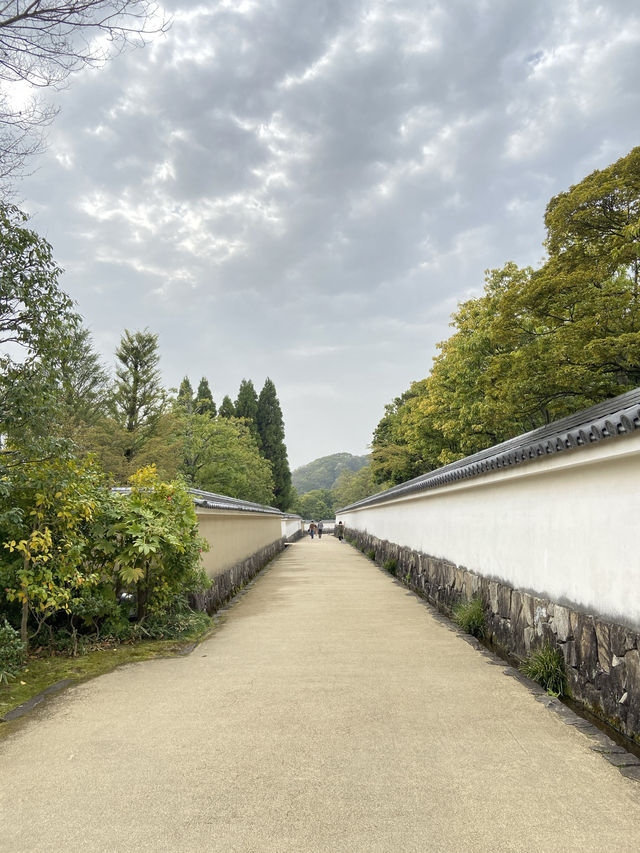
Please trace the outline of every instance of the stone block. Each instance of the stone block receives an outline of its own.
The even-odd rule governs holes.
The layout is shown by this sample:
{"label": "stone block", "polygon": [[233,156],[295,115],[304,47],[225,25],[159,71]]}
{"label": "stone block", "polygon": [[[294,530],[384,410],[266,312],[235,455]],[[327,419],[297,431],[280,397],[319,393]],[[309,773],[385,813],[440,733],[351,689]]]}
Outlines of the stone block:
{"label": "stone block", "polygon": [[532,626],[527,626],[523,632],[523,638],[524,642],[525,654],[529,654],[535,639],[535,628]]}
{"label": "stone block", "polygon": [[612,653],[619,657],[624,657],[625,653],[638,647],[638,635],[626,627],[614,624],[610,626],[610,640]]}
{"label": "stone block", "polygon": [[599,621],[595,621],[595,631],[597,642],[598,663],[604,672],[609,673],[612,665],[612,661],[609,626],[605,623]]}
{"label": "stone block", "polygon": [[464,585],[465,595],[468,601],[472,598],[474,593],[473,584],[473,576],[468,571],[464,571]]}
{"label": "stone block", "polygon": [[577,666],[584,677],[593,682],[599,666],[596,634],[593,617],[586,614],[581,614],[571,611],[571,623],[576,645],[577,661]]}
{"label": "stone block", "polygon": [[523,615],[526,622],[527,626],[534,626],[534,616],[535,612],[534,603],[534,597],[526,592],[521,594],[522,599]]}
{"label": "stone block", "polygon": [[548,620],[547,602],[536,598],[534,601],[535,608],[534,617],[534,626],[537,637],[543,637],[543,624],[547,622]]}
{"label": "stone block", "polygon": [[566,667],[576,667],[577,663],[577,660],[574,640],[568,640],[563,643],[559,643],[559,648],[563,655]]}
{"label": "stone block", "polygon": [[505,619],[509,619],[511,607],[511,595],[512,591],[511,588],[504,584],[500,583],[498,585],[498,609],[499,615]]}
{"label": "stone block", "polygon": [[624,659],[625,672],[624,683],[624,687],[640,701],[640,651],[636,650],[631,650],[625,654]]}
{"label": "stone block", "polygon": [[555,605],[552,623],[552,627],[559,642],[565,642],[572,636],[570,620],[570,613],[568,609],[559,605]]}
{"label": "stone block", "polygon": [[494,614],[498,614],[499,610],[498,603],[498,583],[495,581],[489,581],[489,601],[491,612]]}

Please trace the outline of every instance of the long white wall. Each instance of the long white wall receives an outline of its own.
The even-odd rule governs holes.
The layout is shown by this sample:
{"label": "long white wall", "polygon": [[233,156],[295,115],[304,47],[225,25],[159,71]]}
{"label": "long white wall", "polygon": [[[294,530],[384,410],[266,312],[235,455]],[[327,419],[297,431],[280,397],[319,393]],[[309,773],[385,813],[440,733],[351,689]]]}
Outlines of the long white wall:
{"label": "long white wall", "polygon": [[567,601],[621,622],[640,626],[640,430],[630,434],[430,490],[367,507],[338,513],[338,517],[347,527],[452,562],[483,575],[498,578],[516,588],[532,591],[556,601]]}
{"label": "long white wall", "polygon": [[281,521],[281,531],[283,537],[288,538],[303,529],[303,521],[300,516],[284,516]]}

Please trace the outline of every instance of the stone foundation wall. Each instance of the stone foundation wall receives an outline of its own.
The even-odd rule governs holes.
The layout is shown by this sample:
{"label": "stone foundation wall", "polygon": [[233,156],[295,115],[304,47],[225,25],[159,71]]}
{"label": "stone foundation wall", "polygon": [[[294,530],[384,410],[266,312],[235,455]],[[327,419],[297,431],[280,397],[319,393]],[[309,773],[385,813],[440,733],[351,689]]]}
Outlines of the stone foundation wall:
{"label": "stone foundation wall", "polygon": [[210,615],[233,596],[241,587],[250,580],[274,557],[284,549],[286,540],[282,538],[262,549],[244,560],[225,570],[211,579],[212,583],[211,587],[202,593],[191,596],[191,605],[195,610],[207,611]]}
{"label": "stone foundation wall", "polygon": [[345,537],[366,553],[374,552],[376,562],[381,565],[390,560],[396,560],[395,574],[397,578],[449,616],[458,603],[478,595],[483,600],[489,640],[510,654],[522,658],[548,641],[559,649],[564,656],[568,680],[573,698],[585,705],[594,714],[640,742],[640,633],[592,615],[516,589],[504,583],[484,577],[450,562],[408,549],[359,531],[345,529]]}

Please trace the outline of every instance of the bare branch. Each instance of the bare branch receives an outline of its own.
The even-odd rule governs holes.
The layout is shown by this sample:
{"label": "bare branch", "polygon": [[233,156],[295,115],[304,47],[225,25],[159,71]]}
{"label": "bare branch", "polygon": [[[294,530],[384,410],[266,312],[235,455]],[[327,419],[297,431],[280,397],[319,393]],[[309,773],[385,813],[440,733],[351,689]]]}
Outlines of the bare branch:
{"label": "bare branch", "polygon": [[0,1],[0,84],[6,84],[0,91],[0,181],[23,175],[25,161],[44,148],[44,132],[57,112],[33,99],[24,106],[14,107],[10,88],[11,84],[22,81],[35,88],[62,87],[70,75],[86,66],[99,67],[128,46],[143,46],[151,38],[166,32],[170,25],[156,0],[8,0]]}

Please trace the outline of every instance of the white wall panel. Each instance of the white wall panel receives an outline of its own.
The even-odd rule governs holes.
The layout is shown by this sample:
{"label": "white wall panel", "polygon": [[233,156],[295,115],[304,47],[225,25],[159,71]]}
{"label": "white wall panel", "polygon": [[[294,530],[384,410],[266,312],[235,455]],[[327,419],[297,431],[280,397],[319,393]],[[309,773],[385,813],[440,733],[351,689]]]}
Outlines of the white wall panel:
{"label": "white wall panel", "polygon": [[346,526],[433,556],[443,558],[484,575],[496,577],[517,588],[533,591],[557,601],[565,600],[610,617],[640,625],[640,431],[631,434],[455,483],[338,515]]}

